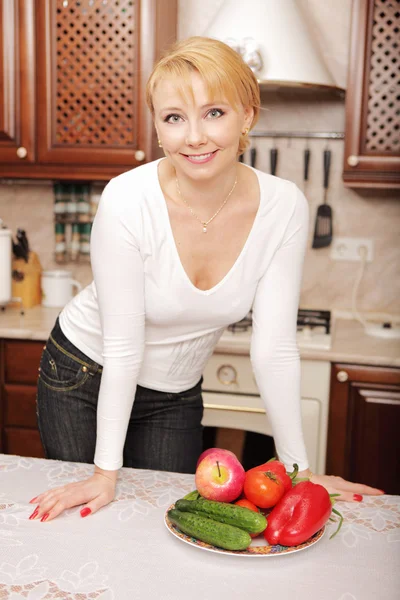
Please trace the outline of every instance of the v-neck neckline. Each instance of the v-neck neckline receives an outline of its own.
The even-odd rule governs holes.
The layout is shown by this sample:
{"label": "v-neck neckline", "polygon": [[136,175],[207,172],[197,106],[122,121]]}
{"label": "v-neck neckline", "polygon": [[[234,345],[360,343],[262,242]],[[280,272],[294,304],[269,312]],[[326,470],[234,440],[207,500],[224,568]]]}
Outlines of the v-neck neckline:
{"label": "v-neck neckline", "polygon": [[259,176],[256,169],[248,165],[242,165],[250,169],[256,174],[258,182],[259,190],[259,204],[250,231],[242,248],[237,258],[231,267],[222,279],[212,287],[207,290],[203,290],[194,285],[183,266],[176,244],[169,215],[167,204],[160,182],[159,175],[159,166],[162,160],[167,160],[164,158],[160,158],[155,162],[157,186],[166,224],[167,231],[170,243],[172,245],[174,254],[184,279],[195,292],[202,295],[209,295],[217,291],[230,277],[242,259],[252,238],[258,222],[261,210],[262,198],[262,190]]}

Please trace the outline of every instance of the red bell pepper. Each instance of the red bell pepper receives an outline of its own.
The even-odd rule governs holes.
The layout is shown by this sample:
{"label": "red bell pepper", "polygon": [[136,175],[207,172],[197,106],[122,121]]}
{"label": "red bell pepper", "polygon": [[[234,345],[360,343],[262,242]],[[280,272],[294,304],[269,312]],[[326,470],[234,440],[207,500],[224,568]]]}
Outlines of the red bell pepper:
{"label": "red bell pepper", "polygon": [[292,489],[293,484],[293,480],[296,476],[298,472],[298,464],[293,464],[294,470],[292,473],[287,473],[286,470],[285,465],[281,462],[275,459],[271,459],[271,460],[258,466],[254,467],[246,472],[259,471],[269,471],[274,473],[277,477],[284,485],[285,493]]}
{"label": "red bell pepper", "polygon": [[296,546],[306,541],[324,526],[330,517],[332,510],[341,517],[340,525],[334,535],[339,531],[342,523],[342,517],[332,506],[331,498],[328,492],[323,486],[307,481],[303,481],[294,486],[290,491],[286,493],[273,509],[267,518],[268,524],[264,534],[266,541],[271,545]]}

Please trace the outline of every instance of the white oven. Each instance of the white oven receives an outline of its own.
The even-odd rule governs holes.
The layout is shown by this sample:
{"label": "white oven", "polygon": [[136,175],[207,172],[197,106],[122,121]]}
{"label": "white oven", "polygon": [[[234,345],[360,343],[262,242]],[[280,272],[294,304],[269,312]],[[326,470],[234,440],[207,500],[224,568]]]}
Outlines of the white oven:
{"label": "white oven", "polygon": [[[249,345],[249,336],[248,332],[232,333],[227,331],[222,337],[215,352],[210,359],[203,374],[204,379],[203,384],[204,416],[202,422],[204,426],[229,428],[260,433],[272,436],[272,430],[252,372],[249,354],[244,353],[247,343],[247,352]],[[301,402],[304,437],[311,468],[314,473],[325,474],[329,401],[330,375],[330,361],[301,359]],[[298,343],[300,350],[303,345],[298,333]]]}

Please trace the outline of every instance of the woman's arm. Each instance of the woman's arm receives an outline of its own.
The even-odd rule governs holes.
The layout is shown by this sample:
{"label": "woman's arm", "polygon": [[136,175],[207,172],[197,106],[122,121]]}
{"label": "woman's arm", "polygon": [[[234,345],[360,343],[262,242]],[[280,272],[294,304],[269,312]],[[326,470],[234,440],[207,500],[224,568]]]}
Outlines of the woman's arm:
{"label": "woman's arm", "polygon": [[104,190],[94,224],[91,237],[91,258],[101,322],[103,342],[103,369],[97,411],[97,436],[94,473],[88,479],[49,490],[30,501],[38,505],[30,518],[50,521],[67,509],[82,504],[81,514],[84,518],[114,500],[118,470],[122,465],[122,454],[144,349],[144,285],[143,262],[140,255],[138,242],[139,212],[134,205],[135,195],[127,192],[113,179]]}
{"label": "woman's arm", "polygon": [[302,193],[298,189],[296,202],[283,239],[267,271],[260,281],[253,308],[253,333],[251,353],[254,372],[273,430],[275,444],[279,458],[283,461],[287,469],[291,471],[294,462],[300,466],[298,477],[310,477],[312,482],[322,485],[332,494],[338,494],[337,500],[352,501],[362,501],[362,494],[373,495],[382,495],[384,491],[359,483],[349,482],[341,477],[313,474],[309,469],[302,431],[300,399],[300,360],[296,342],[297,315],[303,263],[306,246],[308,229],[308,204]]}
{"label": "woman's arm", "polygon": [[138,239],[140,232],[140,212],[135,204],[139,202],[134,193],[127,195],[126,190],[121,190],[118,181],[112,180],[103,193],[92,231],[91,240],[91,260],[101,321],[103,344],[103,369],[97,409],[97,438],[95,458],[95,464],[103,470],[118,470],[122,465],[122,457],[127,428],[135,395],[137,380],[143,357],[144,347],[145,316],[144,311],[144,273],[143,260],[140,254]]}
{"label": "woman's arm", "polygon": [[308,232],[308,204],[303,194],[294,186],[293,195],[287,199],[288,223],[282,241],[265,273],[259,283],[253,307],[253,330],[251,348],[251,357],[254,374],[272,426],[278,456],[286,466],[291,471],[295,461],[301,470],[308,469],[308,461],[302,433],[300,394],[300,360],[296,341],[297,315],[303,264]]}

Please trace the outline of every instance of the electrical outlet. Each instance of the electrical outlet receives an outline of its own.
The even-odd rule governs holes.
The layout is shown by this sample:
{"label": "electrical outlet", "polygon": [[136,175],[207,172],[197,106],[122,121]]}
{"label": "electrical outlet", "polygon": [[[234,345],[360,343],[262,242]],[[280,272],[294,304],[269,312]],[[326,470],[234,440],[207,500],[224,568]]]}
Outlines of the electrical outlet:
{"label": "electrical outlet", "polygon": [[331,248],[330,257],[332,260],[353,261],[362,261],[362,249],[365,248],[367,252],[367,262],[372,262],[374,254],[374,247],[373,240],[369,238],[335,237]]}

